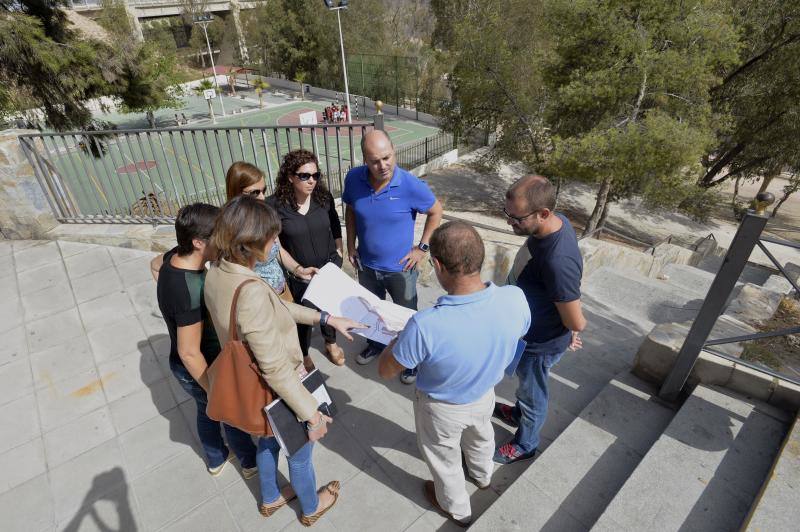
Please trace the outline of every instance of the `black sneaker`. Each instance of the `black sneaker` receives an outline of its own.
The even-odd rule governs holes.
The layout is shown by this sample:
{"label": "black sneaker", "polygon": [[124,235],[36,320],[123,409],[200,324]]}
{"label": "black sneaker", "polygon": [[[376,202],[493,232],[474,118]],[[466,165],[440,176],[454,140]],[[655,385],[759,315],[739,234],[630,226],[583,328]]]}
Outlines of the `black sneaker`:
{"label": "black sneaker", "polygon": [[416,367],[412,369],[405,369],[401,374],[400,378],[401,382],[408,385],[413,384],[416,380],[418,371]]}
{"label": "black sneaker", "polygon": [[380,354],[381,350],[372,346],[367,346],[356,358],[356,362],[360,365],[365,365],[370,363],[376,359]]}
{"label": "black sneaker", "polygon": [[519,424],[517,419],[515,419],[514,414],[514,407],[502,403],[496,402],[494,407],[493,416],[499,419],[509,425],[513,427],[518,427]]}

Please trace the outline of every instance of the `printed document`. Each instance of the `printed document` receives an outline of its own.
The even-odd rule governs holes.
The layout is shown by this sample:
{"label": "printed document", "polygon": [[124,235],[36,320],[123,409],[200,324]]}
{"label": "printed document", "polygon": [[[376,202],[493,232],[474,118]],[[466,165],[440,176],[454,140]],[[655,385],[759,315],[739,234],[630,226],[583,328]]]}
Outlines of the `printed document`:
{"label": "printed document", "polygon": [[303,297],[319,308],[335,316],[346,317],[367,325],[367,329],[354,329],[353,332],[367,338],[387,345],[404,328],[406,323],[415,311],[390,302],[380,299],[355,281],[334,264],[328,263],[313,277]]}

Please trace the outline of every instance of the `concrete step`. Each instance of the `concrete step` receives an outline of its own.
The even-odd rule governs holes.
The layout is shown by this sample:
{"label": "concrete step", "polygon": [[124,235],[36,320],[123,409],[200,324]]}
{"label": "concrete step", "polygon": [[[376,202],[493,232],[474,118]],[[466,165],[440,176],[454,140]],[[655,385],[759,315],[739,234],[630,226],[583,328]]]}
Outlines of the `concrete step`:
{"label": "concrete step", "polygon": [[702,303],[703,295],[673,285],[661,280],[647,277],[634,273],[617,271],[606,266],[595,271],[584,283],[583,293],[590,297],[618,316],[623,317],[647,330],[656,324],[671,322],[681,322],[694,319]]}
{"label": "concrete step", "polygon": [[[751,283],[758,285],[764,285],[770,277],[775,273],[774,269],[769,268],[748,262],[745,267],[739,280],[740,282]],[[713,274],[716,274],[724,260],[724,256],[709,255],[704,258],[698,263],[697,267]]]}
{"label": "concrete step", "polygon": [[714,279],[716,274],[708,272],[699,268],[682,264],[668,264],[661,270],[661,275],[668,284],[684,289],[696,294],[704,299]]}
{"label": "concrete step", "polygon": [[668,424],[675,413],[654,399],[655,389],[626,371],[609,382],[583,410],[580,414],[533,463],[472,526],[471,530],[486,531],[539,530],[589,530],[653,443]]}
{"label": "concrete step", "polygon": [[798,481],[800,477],[800,419],[795,419],[793,426],[787,435],[779,454],[743,528],[744,530],[756,532],[767,531],[781,531],[795,529],[800,521],[800,507],[797,503],[800,498],[800,485]]}
{"label": "concrete step", "polygon": [[698,385],[659,439],[653,445],[616,495],[595,525],[592,531],[683,531],[738,530],[746,516],[768,472],[787,429],[789,419],[786,413],[759,401],[717,387]]}

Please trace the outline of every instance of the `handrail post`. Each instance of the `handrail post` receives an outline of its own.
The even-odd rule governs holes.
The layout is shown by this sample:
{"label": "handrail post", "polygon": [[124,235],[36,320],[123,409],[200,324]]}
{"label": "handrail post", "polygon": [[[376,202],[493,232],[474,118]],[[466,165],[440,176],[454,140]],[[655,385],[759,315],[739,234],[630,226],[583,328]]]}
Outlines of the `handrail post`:
{"label": "handrail post", "polygon": [[683,388],[699,355],[720,315],[724,310],[727,301],[739,278],[769,219],[767,215],[749,211],[745,215],[735,235],[720,267],[676,359],[672,369],[660,389],[659,396],[666,401],[675,401]]}

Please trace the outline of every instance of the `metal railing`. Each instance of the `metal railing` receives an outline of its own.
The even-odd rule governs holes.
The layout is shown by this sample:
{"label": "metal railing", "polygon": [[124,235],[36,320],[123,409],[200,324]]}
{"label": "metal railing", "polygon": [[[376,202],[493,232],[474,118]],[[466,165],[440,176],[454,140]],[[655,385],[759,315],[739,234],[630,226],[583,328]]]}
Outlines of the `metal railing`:
{"label": "metal railing", "polygon": [[419,141],[402,146],[396,149],[396,158],[397,164],[403,168],[412,169],[425,164],[451,150],[457,148],[457,142],[453,135],[443,132],[442,132]]}
{"label": "metal railing", "polygon": [[20,142],[56,218],[65,223],[171,223],[181,205],[199,201],[220,205],[225,201],[225,172],[234,161],[248,161],[265,171],[269,192],[273,190],[281,159],[286,152],[299,148],[310,149],[317,155],[331,193],[340,197],[345,174],[361,158],[357,140],[371,128],[382,128],[382,121],[335,125],[241,127],[198,127],[26,134],[20,136]]}
{"label": "metal railing", "polygon": [[754,248],[758,246],[793,287],[795,296],[800,298],[800,287],[786,272],[766,246],[764,242],[800,249],[800,244],[761,236],[769,218],[764,212],[765,208],[774,201],[774,196],[768,192],[757,195],[758,210],[745,213],[737,232],[713,281],[676,359],[673,367],[662,386],[659,395],[666,400],[676,400],[682,390],[701,351],[705,350],[717,355],[771,376],[800,384],[797,380],[772,370],[726,354],[713,348],[713,346],[787,335],[800,334],[800,326],[790,327],[786,329],[709,340],[710,335],[719,317],[724,311],[730,296],[745,267]]}
{"label": "metal railing", "polygon": [[593,238],[600,240],[602,235],[606,233],[612,235],[616,238],[635,246],[640,246],[642,253],[654,254],[656,248],[660,243],[671,241],[672,235],[655,244],[651,244],[649,243],[624,234],[609,228],[606,226],[600,226],[589,232],[581,235],[578,240]]}

